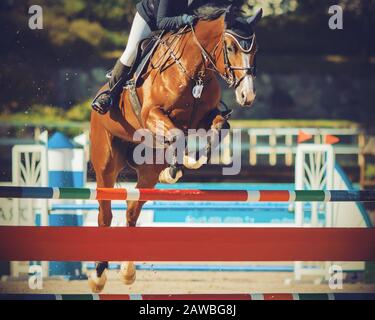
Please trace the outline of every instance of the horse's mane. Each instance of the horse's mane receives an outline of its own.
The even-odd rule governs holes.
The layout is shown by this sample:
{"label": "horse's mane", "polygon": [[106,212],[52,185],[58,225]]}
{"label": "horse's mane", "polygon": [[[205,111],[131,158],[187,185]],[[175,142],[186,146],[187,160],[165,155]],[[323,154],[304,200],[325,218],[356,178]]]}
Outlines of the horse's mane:
{"label": "horse's mane", "polygon": [[191,4],[189,10],[201,20],[209,20],[209,21],[218,19],[226,13],[229,6],[233,4],[233,0],[194,0]]}

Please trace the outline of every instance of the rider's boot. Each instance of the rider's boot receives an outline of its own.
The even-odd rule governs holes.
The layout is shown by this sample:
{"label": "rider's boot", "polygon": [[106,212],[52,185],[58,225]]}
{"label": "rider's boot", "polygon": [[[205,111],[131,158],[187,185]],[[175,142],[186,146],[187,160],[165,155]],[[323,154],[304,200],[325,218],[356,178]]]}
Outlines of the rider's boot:
{"label": "rider's boot", "polygon": [[131,67],[122,64],[120,60],[118,60],[111,74],[111,77],[109,81],[109,90],[100,93],[94,100],[92,104],[92,108],[97,112],[103,115],[107,113],[111,109],[121,93],[126,82],[130,79],[130,75]]}

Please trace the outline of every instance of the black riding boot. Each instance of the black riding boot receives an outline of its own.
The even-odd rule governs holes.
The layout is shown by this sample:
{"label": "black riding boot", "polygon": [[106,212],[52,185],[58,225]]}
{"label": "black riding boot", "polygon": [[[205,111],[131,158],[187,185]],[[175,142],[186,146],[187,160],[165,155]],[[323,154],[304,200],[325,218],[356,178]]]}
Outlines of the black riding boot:
{"label": "black riding boot", "polygon": [[111,77],[109,81],[109,90],[103,92],[98,95],[94,100],[92,104],[92,108],[97,112],[101,114],[106,114],[112,107],[114,103],[118,98],[122,91],[124,86],[130,77],[130,73],[131,67],[126,66],[122,64],[120,60],[118,60],[112,72]]}

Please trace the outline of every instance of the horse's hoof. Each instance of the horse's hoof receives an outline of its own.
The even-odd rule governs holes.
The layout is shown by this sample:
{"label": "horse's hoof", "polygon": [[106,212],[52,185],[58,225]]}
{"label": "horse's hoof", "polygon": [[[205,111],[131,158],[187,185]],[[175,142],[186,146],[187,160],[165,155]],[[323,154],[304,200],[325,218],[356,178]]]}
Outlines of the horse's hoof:
{"label": "horse's hoof", "polygon": [[183,162],[184,167],[185,167],[191,170],[196,170],[200,169],[203,165],[207,164],[208,160],[207,156],[203,156],[198,160],[188,155],[184,155]]}
{"label": "horse's hoof", "polygon": [[134,283],[136,279],[136,268],[134,263],[132,262],[121,263],[121,268],[119,274],[121,281],[126,285],[130,285]]}
{"label": "horse's hoof", "polygon": [[105,270],[100,278],[99,276],[98,278],[96,271],[92,272],[89,277],[88,281],[89,285],[90,288],[93,293],[101,293],[103,290],[107,281],[106,270]]}
{"label": "horse's hoof", "polygon": [[171,173],[172,168],[169,167],[165,169],[160,173],[159,178],[160,183],[170,184],[174,184],[178,182],[183,175],[183,171],[180,169],[175,173],[175,177],[172,176],[172,171]]}

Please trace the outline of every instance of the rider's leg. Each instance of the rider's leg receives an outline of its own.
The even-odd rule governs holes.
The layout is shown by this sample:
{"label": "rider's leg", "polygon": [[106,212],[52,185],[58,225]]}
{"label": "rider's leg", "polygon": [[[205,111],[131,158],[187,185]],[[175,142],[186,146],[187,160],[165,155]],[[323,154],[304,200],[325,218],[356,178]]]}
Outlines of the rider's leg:
{"label": "rider's leg", "polygon": [[121,63],[127,66],[131,66],[134,62],[136,55],[136,50],[139,42],[144,39],[150,36],[152,32],[146,21],[143,19],[139,13],[136,13],[128,39],[128,43],[126,48],[120,59]]}
{"label": "rider's leg", "polygon": [[103,93],[95,99],[92,105],[93,109],[101,114],[105,114],[111,107],[121,93],[125,84],[129,79],[130,71],[136,57],[136,52],[138,44],[140,41],[148,37],[152,32],[145,20],[137,13],[135,16],[129,36],[127,46],[123,54],[116,64],[112,72],[111,78],[109,82],[109,86],[110,90]]}

